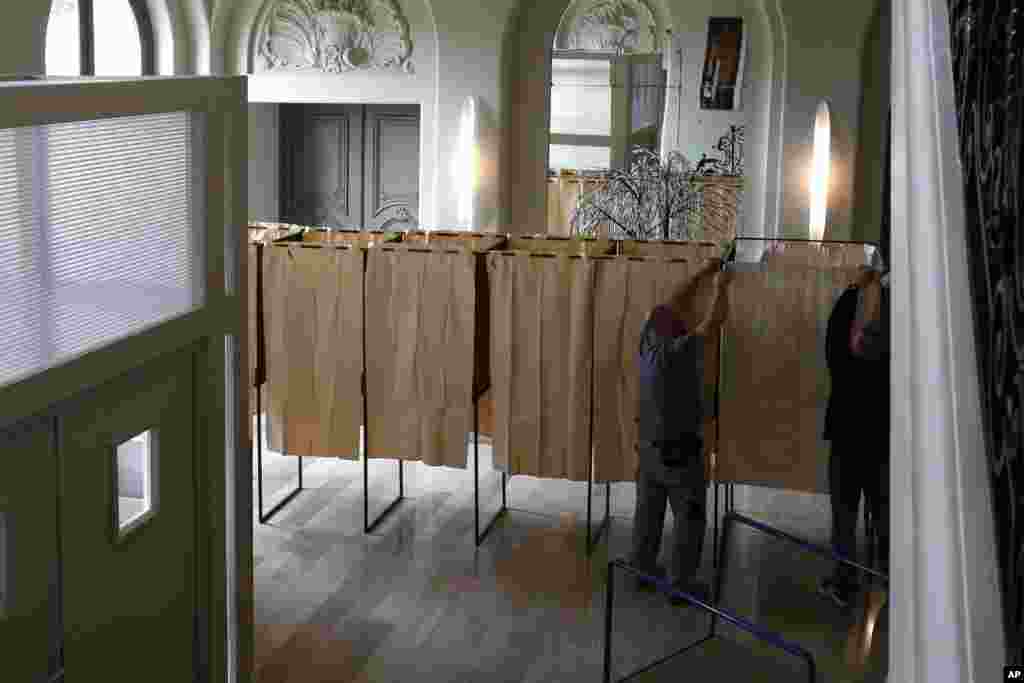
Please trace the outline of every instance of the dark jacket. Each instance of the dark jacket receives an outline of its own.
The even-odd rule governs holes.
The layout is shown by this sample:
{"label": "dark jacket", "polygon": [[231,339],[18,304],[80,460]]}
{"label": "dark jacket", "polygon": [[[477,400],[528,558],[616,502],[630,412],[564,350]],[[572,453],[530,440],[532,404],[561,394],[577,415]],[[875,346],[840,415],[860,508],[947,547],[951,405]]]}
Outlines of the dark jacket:
{"label": "dark jacket", "polygon": [[[850,349],[851,332],[856,316],[860,290],[851,286],[840,296],[829,319],[826,343],[826,357],[831,379],[831,391],[826,410],[823,438],[827,440],[848,439],[878,444],[881,439],[888,445],[890,419],[889,365],[890,357],[888,350],[877,354],[877,359],[871,360],[855,356]],[[888,313],[887,305],[883,310]]]}
{"label": "dark jacket", "polygon": [[689,332],[681,321],[676,320],[668,306],[658,306],[650,314],[641,333],[636,362],[638,373],[638,401],[637,410],[638,440],[643,441],[680,441],[699,434],[703,417],[703,338]]}

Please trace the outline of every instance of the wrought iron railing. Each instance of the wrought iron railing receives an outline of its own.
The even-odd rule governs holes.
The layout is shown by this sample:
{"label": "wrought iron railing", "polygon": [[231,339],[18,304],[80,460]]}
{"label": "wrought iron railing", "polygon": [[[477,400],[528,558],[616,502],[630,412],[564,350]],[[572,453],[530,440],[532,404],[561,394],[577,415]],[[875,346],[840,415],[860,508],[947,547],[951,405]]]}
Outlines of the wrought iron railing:
{"label": "wrought iron railing", "polygon": [[1024,664],[1024,418],[1024,253],[1021,216],[1024,191],[1021,162],[1024,149],[1024,30],[1024,18],[1020,3],[991,0],[950,0],[951,42],[965,192],[969,262],[988,460],[993,492],[1009,663]]}

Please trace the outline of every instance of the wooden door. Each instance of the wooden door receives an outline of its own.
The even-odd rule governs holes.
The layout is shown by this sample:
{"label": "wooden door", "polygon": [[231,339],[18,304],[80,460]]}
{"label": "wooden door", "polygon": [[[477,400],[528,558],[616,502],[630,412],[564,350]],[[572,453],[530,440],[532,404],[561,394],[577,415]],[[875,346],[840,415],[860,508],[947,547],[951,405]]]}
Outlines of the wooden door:
{"label": "wooden door", "polygon": [[306,105],[286,104],[281,106],[281,214],[285,221],[302,225],[355,229],[405,230],[419,227],[420,118],[418,105]]}
{"label": "wooden door", "polygon": [[2,679],[13,681],[47,681],[60,669],[59,655],[61,640],[57,537],[56,454],[53,447],[52,420],[34,420],[0,431],[0,517],[0,642]]}
{"label": "wooden door", "polygon": [[195,351],[185,350],[163,356],[82,396],[58,420],[61,469],[61,539],[65,644],[65,666],[75,680],[195,680],[199,664],[196,644],[204,638],[198,629],[206,622],[197,599],[196,473]]}
{"label": "wooden door", "polygon": [[360,228],[363,220],[362,202],[363,182],[363,107],[356,105],[286,105],[281,106],[282,174],[281,214],[287,222],[310,226],[328,226],[334,228]]}
{"label": "wooden door", "polygon": [[365,224],[371,229],[404,230],[418,227],[419,196],[420,118],[418,105],[372,105],[366,107],[366,115],[364,136],[366,148],[365,181]]}

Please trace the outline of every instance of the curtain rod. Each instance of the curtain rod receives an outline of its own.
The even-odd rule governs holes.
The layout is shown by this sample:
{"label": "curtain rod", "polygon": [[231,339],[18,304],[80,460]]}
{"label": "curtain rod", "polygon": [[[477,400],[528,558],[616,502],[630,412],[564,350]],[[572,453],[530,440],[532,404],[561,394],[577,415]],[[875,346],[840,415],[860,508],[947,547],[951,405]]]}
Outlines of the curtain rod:
{"label": "curtain rod", "polygon": [[869,241],[847,240],[817,240],[805,238],[779,238],[738,236],[734,239],[738,242],[741,241],[756,241],[779,242],[813,243],[818,244],[846,244],[868,246],[879,247],[876,242]]}

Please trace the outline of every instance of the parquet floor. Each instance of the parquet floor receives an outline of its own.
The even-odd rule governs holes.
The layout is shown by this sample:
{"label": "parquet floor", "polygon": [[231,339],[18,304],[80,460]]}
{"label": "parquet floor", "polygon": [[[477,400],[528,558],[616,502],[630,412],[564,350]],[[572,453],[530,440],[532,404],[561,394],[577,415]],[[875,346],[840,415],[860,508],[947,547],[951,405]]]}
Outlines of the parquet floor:
{"label": "parquet floor", "polygon": [[[612,525],[590,558],[584,551],[586,484],[513,477],[508,484],[510,510],[479,548],[474,547],[472,459],[466,471],[405,464],[406,500],[370,535],[363,534],[362,463],[341,460],[305,459],[304,490],[266,526],[254,522],[258,681],[262,683],[335,682],[594,682],[601,681],[606,567],[609,558],[624,557],[629,547],[634,485],[612,486]],[[888,623],[883,615],[875,636],[876,652],[865,671],[846,668],[842,655],[851,619],[815,593],[815,584],[830,569],[825,561],[739,527],[730,546],[723,606],[801,644],[816,657],[820,681],[884,681]],[[619,678],[695,641],[707,633],[707,618],[693,608],[670,607],[659,595],[637,591],[617,573],[612,668]],[[761,645],[728,626],[718,626],[728,639],[715,639],[633,679],[640,681],[806,681],[802,661]],[[815,541],[828,541],[828,498],[737,486],[736,509]],[[272,505],[275,492],[295,487],[297,459],[266,453],[264,465],[265,504]],[[397,462],[372,460],[370,468],[371,514],[381,511],[397,492]],[[488,448],[481,448],[483,521],[498,507],[498,476],[491,470]],[[604,486],[595,486],[594,519],[604,512]],[[711,524],[702,571],[711,577]]]}

